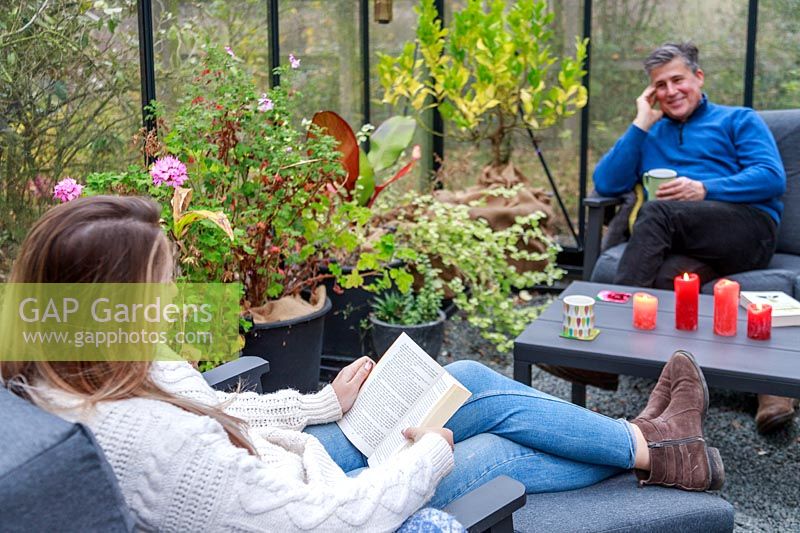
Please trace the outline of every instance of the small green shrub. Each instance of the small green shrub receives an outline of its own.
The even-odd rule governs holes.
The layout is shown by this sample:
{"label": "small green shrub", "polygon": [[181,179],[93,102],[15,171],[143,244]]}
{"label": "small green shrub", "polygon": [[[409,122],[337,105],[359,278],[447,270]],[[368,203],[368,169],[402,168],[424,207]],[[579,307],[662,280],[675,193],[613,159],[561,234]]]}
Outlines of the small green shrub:
{"label": "small green shrub", "polygon": [[375,297],[372,305],[373,313],[377,319],[391,324],[408,325],[417,325],[432,322],[438,320],[443,298],[442,283],[437,276],[438,270],[427,268],[424,275],[425,283],[416,291],[401,292],[394,290],[385,292]]}
{"label": "small green shrub", "polygon": [[[506,229],[495,231],[483,219],[471,219],[469,212],[470,206],[447,204],[427,195],[409,194],[391,206],[383,202],[380,206],[386,210],[386,217],[394,220],[396,240],[399,246],[405,246],[414,250],[417,257],[407,259],[409,266],[423,275],[429,271],[439,273],[442,290],[453,295],[454,302],[470,324],[478,328],[484,338],[491,342],[501,351],[511,350],[514,340],[541,311],[541,307],[514,305],[514,290],[530,288],[539,285],[550,285],[565,273],[556,266],[556,256],[560,248],[539,226],[539,221],[544,215],[540,212],[517,218],[516,223]],[[533,261],[541,263],[541,270],[517,271],[514,263],[518,261]],[[534,242],[539,244],[541,252],[530,251],[521,247]],[[515,194],[515,189],[495,189],[490,194]]]}

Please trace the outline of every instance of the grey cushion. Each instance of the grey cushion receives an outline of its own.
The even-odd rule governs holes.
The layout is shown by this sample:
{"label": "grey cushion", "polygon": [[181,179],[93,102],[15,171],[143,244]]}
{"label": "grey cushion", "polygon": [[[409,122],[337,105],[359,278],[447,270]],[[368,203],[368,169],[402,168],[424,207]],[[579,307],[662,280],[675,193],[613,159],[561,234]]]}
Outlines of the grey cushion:
{"label": "grey cushion", "polygon": [[800,276],[798,276],[795,281],[794,288],[794,298],[800,300]]}
{"label": "grey cushion", "polygon": [[734,524],[734,510],[728,502],[714,494],[689,492],[657,486],[639,487],[633,473],[623,473],[590,487],[560,493],[528,494],[526,506],[514,513],[514,529],[519,531],[568,532],[601,532],[605,531],[647,533],[661,532],[668,533],[697,532],[711,533],[732,531]]}
{"label": "grey cushion", "polygon": [[778,236],[777,251],[800,255],[800,198],[800,108],[791,110],[776,110],[759,112],[775,138],[787,176],[787,190],[782,198],[784,209]]}
{"label": "grey cushion", "polygon": [[82,425],[69,423],[36,407],[30,403],[13,395],[0,385],[0,498],[0,522],[2,531],[132,531],[134,522],[121,494],[115,476],[89,430]]}
{"label": "grey cushion", "polygon": [[781,253],[775,253],[768,267],[768,268],[772,269],[791,270],[800,275],[800,255]]}
{"label": "grey cushion", "polygon": [[618,263],[625,249],[627,243],[623,243],[612,247],[601,253],[597,260],[591,275],[590,281],[598,283],[613,283]]}
{"label": "grey cushion", "polygon": [[[738,282],[741,290],[748,291],[782,291],[788,294],[792,294],[795,280],[798,273],[794,271],[778,269],[763,269],[733,274],[725,277],[731,280]],[[716,280],[703,284],[700,291],[707,294],[713,294],[713,287]]]}

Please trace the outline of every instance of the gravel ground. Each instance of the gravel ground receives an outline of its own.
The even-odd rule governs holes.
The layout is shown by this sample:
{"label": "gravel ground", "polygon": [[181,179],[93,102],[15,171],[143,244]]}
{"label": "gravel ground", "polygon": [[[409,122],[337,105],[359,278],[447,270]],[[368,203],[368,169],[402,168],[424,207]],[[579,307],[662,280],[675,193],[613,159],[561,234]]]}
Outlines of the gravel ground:
{"label": "gravel ground", "polygon": [[[769,436],[762,436],[756,432],[754,419],[757,403],[755,395],[711,388],[709,414],[705,425],[706,438],[711,445],[719,448],[726,468],[726,483],[720,494],[735,507],[735,532],[790,531],[800,532],[800,420],[796,414],[793,424]],[[513,359],[511,353],[499,353],[478,335],[476,330],[463,321],[450,320],[447,324],[445,342],[440,362],[444,364],[461,359],[478,360],[510,378],[513,373]],[[633,418],[645,406],[649,393],[655,382],[648,379],[621,376],[619,391],[610,392],[591,387],[587,388],[587,407],[613,417]],[[570,397],[569,383],[533,367],[532,385],[541,391],[566,399]]]}

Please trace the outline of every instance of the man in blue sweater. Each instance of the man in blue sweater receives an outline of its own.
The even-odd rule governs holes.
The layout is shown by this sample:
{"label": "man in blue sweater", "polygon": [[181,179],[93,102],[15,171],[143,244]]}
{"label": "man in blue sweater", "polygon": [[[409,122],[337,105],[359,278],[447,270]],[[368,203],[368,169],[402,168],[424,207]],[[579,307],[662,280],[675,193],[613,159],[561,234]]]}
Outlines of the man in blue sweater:
{"label": "man in blue sweater", "polygon": [[[773,255],[783,206],[779,199],[786,190],[786,177],[774,139],[761,118],[752,109],[712,104],[702,92],[704,74],[698,65],[698,50],[693,44],[664,44],[653,52],[643,63],[652,82],[636,100],[637,113],[632,125],[598,164],[593,175],[595,188],[601,195],[615,196],[628,192],[641,182],[643,173],[651,169],[662,168],[675,170],[680,177],[659,187],[655,198],[649,198],[640,209],[630,239],[618,266],[614,283],[652,288],[667,255],[674,253],[695,258],[710,266],[718,276],[766,267]],[[792,419],[792,399],[761,396],[757,423],[761,432],[773,429]],[[666,273],[667,280],[680,272]]]}

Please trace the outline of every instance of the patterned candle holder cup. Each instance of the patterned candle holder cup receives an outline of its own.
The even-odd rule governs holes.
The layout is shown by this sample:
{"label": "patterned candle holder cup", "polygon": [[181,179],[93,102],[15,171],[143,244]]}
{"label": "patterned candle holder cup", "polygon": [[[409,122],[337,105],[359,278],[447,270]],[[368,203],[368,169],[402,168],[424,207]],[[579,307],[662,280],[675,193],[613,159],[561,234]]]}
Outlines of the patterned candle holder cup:
{"label": "patterned candle holder cup", "polygon": [[560,336],[567,338],[581,340],[592,340],[599,334],[599,330],[595,328],[595,318],[594,309],[595,301],[592,297],[581,295],[572,295],[563,298],[563,313],[562,330]]}

